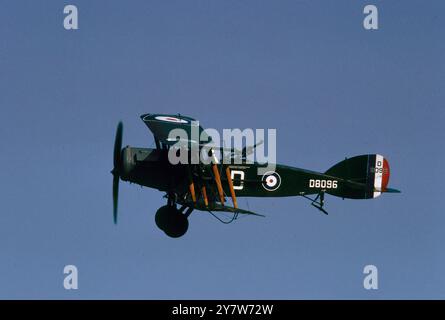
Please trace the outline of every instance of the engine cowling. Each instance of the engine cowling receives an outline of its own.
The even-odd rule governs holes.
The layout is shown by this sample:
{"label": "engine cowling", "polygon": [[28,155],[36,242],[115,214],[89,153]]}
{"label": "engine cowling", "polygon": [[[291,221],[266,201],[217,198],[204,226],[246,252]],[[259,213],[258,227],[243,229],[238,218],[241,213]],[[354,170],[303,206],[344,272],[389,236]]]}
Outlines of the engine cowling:
{"label": "engine cowling", "polygon": [[136,163],[133,150],[134,149],[129,146],[127,146],[121,150],[121,168],[120,175],[122,180],[128,180],[136,166]]}

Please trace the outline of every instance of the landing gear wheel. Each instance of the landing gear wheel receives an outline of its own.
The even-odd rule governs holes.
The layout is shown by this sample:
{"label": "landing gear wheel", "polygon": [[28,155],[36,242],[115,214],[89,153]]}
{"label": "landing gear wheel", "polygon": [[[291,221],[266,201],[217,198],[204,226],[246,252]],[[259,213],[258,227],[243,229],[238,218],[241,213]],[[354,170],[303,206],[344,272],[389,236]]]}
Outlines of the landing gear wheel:
{"label": "landing gear wheel", "polygon": [[189,223],[187,217],[179,211],[179,210],[172,206],[166,206],[160,207],[156,213],[155,218],[156,225],[162,230],[169,236],[173,238],[177,238],[183,236],[187,232]]}
{"label": "landing gear wheel", "polygon": [[171,207],[167,205],[166,206],[160,207],[157,211],[155,215],[155,222],[158,228],[164,231],[168,224],[170,211],[171,211]]}
{"label": "landing gear wheel", "polygon": [[182,236],[187,232],[189,224],[187,217],[178,210],[176,208],[175,210],[170,212],[168,225],[167,226],[164,230],[165,233],[169,236],[173,238],[178,238]]}

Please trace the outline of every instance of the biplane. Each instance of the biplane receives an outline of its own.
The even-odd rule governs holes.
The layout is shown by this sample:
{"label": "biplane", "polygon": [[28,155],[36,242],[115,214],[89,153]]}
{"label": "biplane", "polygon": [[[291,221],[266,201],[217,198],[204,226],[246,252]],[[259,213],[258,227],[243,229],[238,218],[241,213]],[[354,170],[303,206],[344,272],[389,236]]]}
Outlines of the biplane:
{"label": "biplane", "polygon": [[[258,167],[265,164],[245,161],[248,155],[257,145],[247,146],[240,150],[230,148],[228,157],[232,160],[237,158],[238,162],[224,161],[219,163],[216,158],[210,163],[185,164],[183,163],[173,164],[169,161],[168,152],[177,147],[178,141],[170,137],[169,132],[178,128],[190,132],[195,119],[181,115],[153,114],[144,114],[140,117],[153,134],[156,148],[144,148],[127,146],[122,149],[123,123],[119,122],[116,133],[114,148],[113,189],[113,211],[114,223],[117,223],[119,179],[164,192],[167,204],[158,209],[155,215],[155,224],[169,236],[175,238],[183,236],[187,232],[189,224],[188,219],[194,210],[204,211],[213,214],[219,212],[227,212],[232,215],[230,221],[221,221],[226,223],[235,220],[239,214],[245,215],[264,216],[258,213],[238,207],[238,197],[277,197],[300,196],[310,201],[311,205],[324,214],[328,214],[324,206],[326,194],[346,199],[370,199],[378,197],[383,193],[399,193],[400,191],[388,187],[390,172],[389,164],[386,158],[378,154],[361,155],[348,158],[334,165],[324,173],[278,164],[274,166],[274,170],[258,175]],[[199,141],[189,140],[180,145],[189,148],[193,145],[200,149],[206,146]],[[206,132],[199,125],[199,133]],[[209,149],[209,156],[215,150]]]}

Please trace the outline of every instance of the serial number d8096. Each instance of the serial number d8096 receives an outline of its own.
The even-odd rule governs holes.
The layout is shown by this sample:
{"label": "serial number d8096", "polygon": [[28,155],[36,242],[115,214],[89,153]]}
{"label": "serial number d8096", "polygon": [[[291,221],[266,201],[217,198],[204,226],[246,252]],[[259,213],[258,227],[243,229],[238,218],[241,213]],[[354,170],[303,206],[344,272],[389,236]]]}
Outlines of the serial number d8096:
{"label": "serial number d8096", "polygon": [[330,189],[336,189],[337,187],[337,180],[333,180],[315,179],[310,179],[309,182],[309,188],[313,188]]}

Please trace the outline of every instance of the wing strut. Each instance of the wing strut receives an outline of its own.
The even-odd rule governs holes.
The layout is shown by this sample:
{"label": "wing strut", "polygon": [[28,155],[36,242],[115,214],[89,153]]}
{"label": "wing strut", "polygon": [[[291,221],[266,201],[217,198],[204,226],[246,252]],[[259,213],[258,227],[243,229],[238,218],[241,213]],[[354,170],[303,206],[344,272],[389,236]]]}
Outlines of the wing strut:
{"label": "wing strut", "polygon": [[224,195],[221,180],[219,172],[217,166],[218,165],[214,163],[212,166],[213,173],[215,177],[215,181],[217,186],[219,196],[221,204],[224,205]]}
{"label": "wing strut", "polygon": [[236,209],[238,208],[237,204],[237,200],[233,186],[233,183],[231,177],[231,172],[229,167],[226,167],[226,174],[229,187],[232,200],[234,208]]}
{"label": "wing strut", "polygon": [[193,202],[194,203],[196,203],[196,197],[194,185],[193,181],[191,181],[191,184],[190,182],[189,187],[191,195]]}
{"label": "wing strut", "polygon": [[189,190],[192,198],[193,203],[196,203],[196,196],[194,184],[192,175],[190,167],[188,167],[189,186]]}
{"label": "wing strut", "polygon": [[206,207],[208,207],[208,201],[206,189],[204,185],[203,185],[201,189],[201,191],[204,201]]}
{"label": "wing strut", "polygon": [[216,157],[213,149],[210,150],[210,151],[213,158],[212,170],[214,175],[221,204],[224,205],[224,200],[225,202],[224,195],[224,194],[222,186],[221,179],[218,169],[217,165],[218,161]]}

